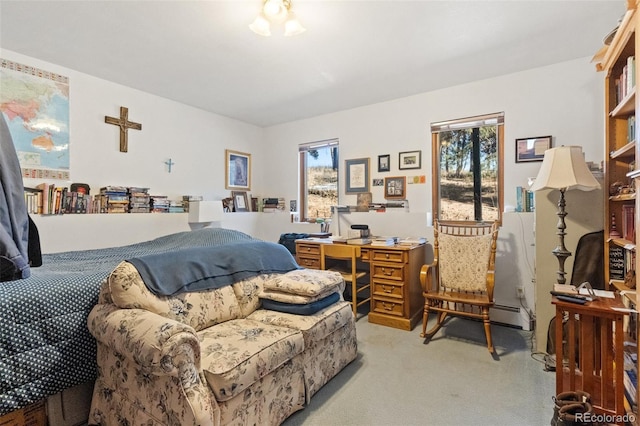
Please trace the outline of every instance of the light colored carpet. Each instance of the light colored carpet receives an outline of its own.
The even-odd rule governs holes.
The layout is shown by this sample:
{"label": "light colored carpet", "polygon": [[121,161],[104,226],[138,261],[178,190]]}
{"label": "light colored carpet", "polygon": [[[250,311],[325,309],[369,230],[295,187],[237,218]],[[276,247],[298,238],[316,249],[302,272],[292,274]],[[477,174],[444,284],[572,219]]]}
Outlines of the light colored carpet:
{"label": "light colored carpet", "polygon": [[309,406],[293,415],[285,421],[284,426],[307,425],[364,425],[379,426],[444,425],[530,425],[534,426],[549,425],[553,412],[552,397],[555,393],[555,373],[545,371],[539,356],[533,357],[531,353],[533,333],[504,326],[492,325],[492,333],[497,355],[493,358],[486,348],[483,328],[480,322],[453,318],[426,345],[420,336],[421,324],[410,332],[368,323],[366,316],[357,321],[359,351],[358,358],[327,384],[314,396]]}

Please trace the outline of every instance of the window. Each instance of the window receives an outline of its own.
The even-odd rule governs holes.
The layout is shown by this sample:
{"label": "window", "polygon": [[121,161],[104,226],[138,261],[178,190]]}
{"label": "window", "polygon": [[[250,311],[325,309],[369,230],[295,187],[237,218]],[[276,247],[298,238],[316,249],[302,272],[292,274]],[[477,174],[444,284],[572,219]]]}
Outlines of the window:
{"label": "window", "polygon": [[300,145],[299,149],[300,167],[299,204],[300,220],[305,221],[310,219],[329,218],[331,214],[331,206],[338,205],[338,139],[329,140]]}
{"label": "window", "polygon": [[500,221],[503,208],[503,113],[493,114],[437,123],[432,123],[433,193],[433,206],[434,216],[442,221]]}

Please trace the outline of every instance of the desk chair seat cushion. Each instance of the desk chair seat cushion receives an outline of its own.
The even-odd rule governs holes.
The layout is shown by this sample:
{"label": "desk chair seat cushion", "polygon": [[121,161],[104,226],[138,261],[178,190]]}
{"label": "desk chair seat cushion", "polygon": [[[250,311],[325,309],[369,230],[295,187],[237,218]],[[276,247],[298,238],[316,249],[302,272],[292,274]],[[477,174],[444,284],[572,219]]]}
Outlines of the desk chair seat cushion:
{"label": "desk chair seat cushion", "polygon": [[340,299],[340,293],[334,292],[328,296],[314,302],[303,304],[287,303],[266,299],[262,300],[262,307],[265,309],[280,312],[289,313],[297,315],[312,315],[321,310],[339,301]]}
{"label": "desk chair seat cushion", "polygon": [[337,272],[321,270],[305,269],[299,269],[275,276],[274,278],[264,283],[264,290],[271,290],[279,292],[312,297],[322,295],[338,286],[342,285],[342,291],[344,288],[344,281],[341,275]]}
{"label": "desk chair seat cushion", "polygon": [[462,291],[486,291],[487,275],[491,250],[492,234],[463,237],[441,233],[438,235],[440,247],[439,257],[440,278],[442,287],[456,289]]}

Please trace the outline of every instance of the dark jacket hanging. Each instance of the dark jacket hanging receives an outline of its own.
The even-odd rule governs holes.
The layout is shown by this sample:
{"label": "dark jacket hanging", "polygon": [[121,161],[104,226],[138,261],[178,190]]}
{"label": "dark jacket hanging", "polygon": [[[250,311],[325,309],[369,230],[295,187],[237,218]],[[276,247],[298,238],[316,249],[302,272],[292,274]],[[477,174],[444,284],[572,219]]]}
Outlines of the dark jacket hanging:
{"label": "dark jacket hanging", "polygon": [[21,172],[16,152],[4,115],[0,112],[0,281],[8,281],[30,277],[30,270],[28,254],[29,222],[24,196],[24,190]]}

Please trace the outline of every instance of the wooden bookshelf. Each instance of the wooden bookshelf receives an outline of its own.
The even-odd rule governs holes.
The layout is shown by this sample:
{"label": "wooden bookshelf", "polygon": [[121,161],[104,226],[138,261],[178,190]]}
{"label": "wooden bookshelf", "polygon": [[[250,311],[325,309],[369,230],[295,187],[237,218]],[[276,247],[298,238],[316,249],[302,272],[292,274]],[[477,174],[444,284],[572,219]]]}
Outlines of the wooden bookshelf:
{"label": "wooden bookshelf", "polygon": [[[640,0],[627,0],[627,10],[610,44],[598,52],[596,60],[596,70],[605,72],[605,139],[604,172],[605,206],[604,230],[605,280],[610,289],[622,295],[621,299],[626,306],[635,308],[638,304],[636,292],[623,282],[629,270],[637,270],[636,241],[637,242],[640,198],[635,196],[635,189],[640,189],[640,146],[636,122],[638,115],[640,98],[637,94],[638,68],[635,63],[640,47],[640,18],[637,12]],[[613,412],[620,413],[619,402],[624,399],[625,412],[633,411],[637,418],[638,387],[634,384],[634,389],[630,390],[616,385],[614,399],[616,403]],[[631,350],[637,372],[637,327],[628,327],[633,321],[625,320],[625,333],[616,333],[616,339],[624,339],[625,352]],[[622,350],[618,344],[601,349],[610,351],[617,361],[610,367],[619,375],[623,370],[619,366]],[[613,228],[612,221],[614,217],[618,235],[612,235]],[[636,313],[628,316],[632,317],[634,324]]]}

